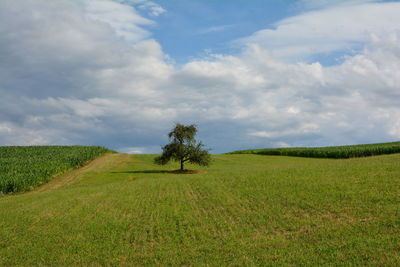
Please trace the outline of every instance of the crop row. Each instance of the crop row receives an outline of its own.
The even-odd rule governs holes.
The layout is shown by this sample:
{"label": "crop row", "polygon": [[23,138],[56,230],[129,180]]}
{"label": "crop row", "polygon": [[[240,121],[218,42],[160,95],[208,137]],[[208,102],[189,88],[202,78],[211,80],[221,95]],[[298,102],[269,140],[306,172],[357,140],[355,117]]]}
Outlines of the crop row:
{"label": "crop row", "polygon": [[47,182],[55,175],[72,168],[76,168],[82,166],[89,161],[105,153],[111,151],[103,147],[95,146],[4,146],[0,148],[0,194],[26,191],[30,190],[39,185]]}
{"label": "crop row", "polygon": [[366,144],[362,145],[339,146],[323,147],[306,147],[284,148],[278,148],[256,149],[245,150],[235,151],[228,154],[248,154],[271,155],[296,156],[301,157],[328,158],[343,158],[362,157],[386,154],[400,153],[400,142],[392,142],[390,143]]}

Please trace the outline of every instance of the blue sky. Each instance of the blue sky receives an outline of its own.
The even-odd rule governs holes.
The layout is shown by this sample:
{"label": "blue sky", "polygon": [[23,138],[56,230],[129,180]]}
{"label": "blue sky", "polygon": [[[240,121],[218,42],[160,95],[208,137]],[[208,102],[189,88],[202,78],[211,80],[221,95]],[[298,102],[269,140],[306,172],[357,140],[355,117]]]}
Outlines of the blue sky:
{"label": "blue sky", "polygon": [[[242,47],[234,41],[264,29],[275,29],[278,22],[286,18],[295,16],[310,11],[316,10],[345,1],[286,1],[278,0],[264,1],[260,0],[248,1],[243,0],[229,1],[176,1],[153,1],[169,11],[153,18],[157,23],[153,28],[149,28],[156,40],[162,45],[163,49],[178,65],[193,60],[203,58],[210,54],[239,54]],[[345,49],[322,54],[318,54],[304,60],[308,62],[318,61],[325,65],[333,65],[342,63],[344,56],[354,54],[363,48],[363,44],[356,43]],[[353,1],[353,3],[371,2],[373,1]],[[375,1],[380,3],[396,1]]]}
{"label": "blue sky", "polygon": [[158,4],[162,5],[168,11],[161,15],[156,19],[157,23],[153,31],[154,37],[162,46],[164,51],[168,54],[179,64],[185,63],[191,60],[204,57],[209,53],[238,53],[240,48],[232,42],[237,39],[247,36],[259,30],[274,27],[274,23],[287,16],[295,14],[299,12],[290,1],[269,1],[266,5],[266,1],[181,1],[154,1]]}
{"label": "blue sky", "polygon": [[355,0],[351,1],[304,0],[292,1],[236,1],[64,0],[1,0],[0,6],[0,145],[102,145],[122,152],[137,153],[159,153],[168,140],[166,135],[176,122],[198,125],[198,137],[215,154],[239,149],[271,147],[340,145],[395,141],[400,139],[400,6],[400,1]]}

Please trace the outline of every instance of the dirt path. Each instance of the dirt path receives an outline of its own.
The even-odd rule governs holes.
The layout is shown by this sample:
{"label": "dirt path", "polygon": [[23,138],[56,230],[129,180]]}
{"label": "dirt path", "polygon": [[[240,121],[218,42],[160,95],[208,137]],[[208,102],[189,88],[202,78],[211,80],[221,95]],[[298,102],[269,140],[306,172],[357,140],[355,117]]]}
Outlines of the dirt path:
{"label": "dirt path", "polygon": [[68,171],[55,177],[47,183],[36,189],[28,193],[36,193],[54,190],[58,189],[74,181],[78,178],[89,172],[94,171],[98,169],[104,171],[113,168],[126,162],[129,160],[130,156],[129,154],[108,154],[101,156],[90,162],[86,165],[80,168]]}

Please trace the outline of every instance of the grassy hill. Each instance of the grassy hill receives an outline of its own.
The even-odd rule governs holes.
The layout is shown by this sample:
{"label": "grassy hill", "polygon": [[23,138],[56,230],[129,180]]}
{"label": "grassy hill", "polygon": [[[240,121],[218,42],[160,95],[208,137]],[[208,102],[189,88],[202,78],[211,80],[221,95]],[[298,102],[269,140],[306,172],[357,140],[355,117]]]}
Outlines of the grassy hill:
{"label": "grassy hill", "polygon": [[[306,265],[400,265],[400,154],[341,160],[251,155],[213,155],[213,164],[208,168],[203,168],[196,174],[178,174],[167,171],[180,167],[173,164],[161,167],[151,163],[155,155],[108,154],[99,158],[85,168],[66,173],[38,190],[24,194],[0,197],[0,265],[10,266],[17,265],[29,266],[34,265],[68,266],[73,265],[135,265],[209,266]],[[199,169],[194,166],[187,166],[192,169]]]}

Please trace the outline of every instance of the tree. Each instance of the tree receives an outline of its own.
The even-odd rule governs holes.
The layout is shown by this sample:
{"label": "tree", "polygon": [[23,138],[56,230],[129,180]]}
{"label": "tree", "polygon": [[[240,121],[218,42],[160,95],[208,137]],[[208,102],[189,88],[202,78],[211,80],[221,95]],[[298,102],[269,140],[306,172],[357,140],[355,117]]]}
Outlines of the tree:
{"label": "tree", "polygon": [[161,156],[155,158],[155,163],[161,165],[165,165],[172,159],[180,162],[180,170],[184,172],[184,163],[188,162],[196,164],[203,166],[208,166],[210,162],[210,156],[207,150],[202,149],[204,145],[200,142],[196,144],[194,137],[197,132],[196,125],[191,125],[187,126],[177,123],[172,131],[168,135],[171,142],[163,147],[163,152]]}

